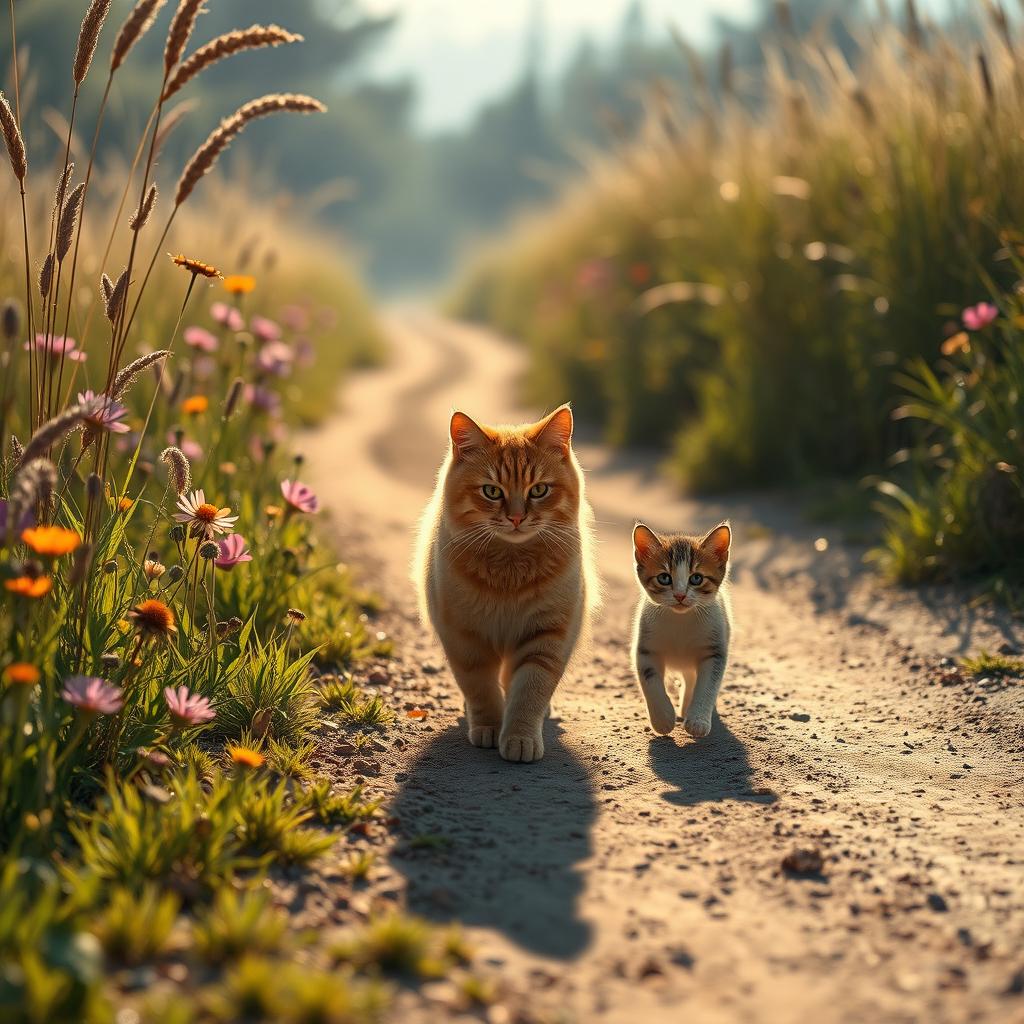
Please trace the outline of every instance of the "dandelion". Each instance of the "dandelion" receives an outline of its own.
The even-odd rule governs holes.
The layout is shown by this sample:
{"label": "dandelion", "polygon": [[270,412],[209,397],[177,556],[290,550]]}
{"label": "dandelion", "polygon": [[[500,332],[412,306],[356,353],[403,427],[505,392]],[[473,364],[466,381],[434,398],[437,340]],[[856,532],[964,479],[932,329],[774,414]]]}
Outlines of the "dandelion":
{"label": "dandelion", "polygon": [[128,408],[104,395],[96,395],[91,389],[78,394],[78,403],[86,410],[80,418],[88,433],[107,431],[114,433],[127,433],[130,429],[127,424],[120,422],[128,412]]}
{"label": "dandelion", "polygon": [[216,351],[218,347],[218,340],[214,334],[200,326],[190,326],[183,332],[183,339],[186,345],[201,352],[211,353]]}
{"label": "dandelion", "polygon": [[277,341],[281,338],[282,332],[281,327],[274,321],[261,316],[253,316],[250,322],[250,328],[253,334],[261,341],[266,343],[269,342]]}
{"label": "dandelion", "polygon": [[26,662],[16,662],[7,666],[3,671],[4,682],[11,686],[17,685],[31,687],[39,683],[41,676],[40,670],[35,666]]}
{"label": "dandelion", "polygon": [[52,359],[66,359],[73,362],[84,362],[87,357],[85,353],[77,348],[77,343],[75,339],[62,336],[48,338],[43,333],[37,333],[33,341],[26,341],[23,346],[24,350],[39,352]]}
{"label": "dandelion", "polygon": [[169,256],[174,264],[190,272],[194,277],[201,276],[208,278],[219,278],[223,275],[213,266],[200,261],[180,254],[176,255],[168,253]]}
{"label": "dandelion", "polygon": [[25,529],[21,535],[22,541],[34,552],[45,557],[57,558],[70,553],[77,549],[81,542],[81,536],[75,531],[56,526],[41,526]]}
{"label": "dandelion", "polygon": [[227,533],[238,519],[238,515],[232,516],[230,507],[219,508],[207,502],[204,490],[200,489],[180,497],[177,504],[180,511],[173,516],[178,523],[190,524],[192,535],[211,538],[217,533]]}
{"label": "dandelion", "polygon": [[177,729],[181,729],[201,725],[213,720],[217,716],[207,698],[191,693],[186,686],[182,685],[177,688],[167,687],[163,691],[173,726]]}
{"label": "dandelion", "polygon": [[231,534],[218,541],[219,553],[214,563],[217,568],[227,570],[234,568],[237,564],[252,561],[252,556],[247,548],[245,538],[239,534]]}
{"label": "dandelion", "polygon": [[238,309],[223,302],[216,302],[211,307],[211,315],[214,321],[236,333],[244,329],[245,323],[241,313]]}
{"label": "dandelion", "polygon": [[4,586],[7,591],[20,596],[35,599],[42,598],[49,594],[52,589],[52,579],[47,576],[32,577],[28,576],[21,576],[12,579],[4,580]]}
{"label": "dandelion", "polygon": [[227,750],[232,762],[236,765],[246,768],[256,769],[261,767],[264,763],[264,756],[257,751],[250,748],[239,745],[228,745]]}
{"label": "dandelion", "polygon": [[223,285],[226,291],[235,296],[239,296],[251,293],[254,289],[256,284],[255,278],[250,275],[233,274],[235,275],[227,275],[224,279]]}
{"label": "dandelion", "polygon": [[999,309],[994,305],[987,302],[982,302],[963,310],[962,319],[964,326],[969,330],[978,331],[983,329],[994,321],[999,316]]}
{"label": "dandelion", "polygon": [[102,678],[77,675],[66,679],[62,695],[63,699],[88,716],[116,714],[124,706],[123,691]]}
{"label": "dandelion", "polygon": [[319,509],[319,499],[313,490],[306,485],[298,481],[284,480],[281,484],[281,493],[290,507],[300,512],[308,514],[316,513]]}
{"label": "dandelion", "polygon": [[207,412],[209,405],[209,401],[207,397],[203,395],[194,395],[186,398],[182,403],[182,411],[187,415],[197,415]]}
{"label": "dandelion", "polygon": [[142,635],[149,637],[168,637],[177,631],[173,612],[167,605],[157,599],[147,599],[134,607],[126,614],[129,620]]}

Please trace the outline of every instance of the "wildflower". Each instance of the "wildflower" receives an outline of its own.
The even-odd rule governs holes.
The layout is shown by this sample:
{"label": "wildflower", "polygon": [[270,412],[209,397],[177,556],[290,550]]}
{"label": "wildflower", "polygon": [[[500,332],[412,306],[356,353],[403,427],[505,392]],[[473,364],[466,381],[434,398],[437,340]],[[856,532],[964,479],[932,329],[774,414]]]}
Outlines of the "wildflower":
{"label": "wildflower", "polygon": [[165,565],[155,558],[151,557],[144,561],[143,570],[146,579],[151,582],[155,580],[159,580],[165,573],[167,569]]}
{"label": "wildflower", "polygon": [[167,441],[169,445],[177,447],[189,461],[196,462],[201,461],[204,456],[204,450],[197,442],[183,437],[180,432],[174,431],[168,431],[167,436]]}
{"label": "wildflower", "polygon": [[999,309],[994,305],[987,302],[982,302],[963,310],[962,319],[964,326],[969,330],[979,331],[993,322],[999,316]]}
{"label": "wildflower", "polygon": [[274,391],[258,385],[247,385],[245,393],[246,400],[255,411],[269,415],[274,415],[279,412],[281,404],[280,396]]}
{"label": "wildflower", "polygon": [[211,332],[200,326],[190,326],[183,331],[183,339],[186,345],[201,352],[211,353],[216,351],[219,343],[217,337]]}
{"label": "wildflower", "polygon": [[174,264],[190,272],[194,276],[203,276],[208,278],[221,277],[220,272],[214,267],[198,260],[181,255],[168,254]]}
{"label": "wildflower", "polygon": [[211,307],[211,317],[218,323],[236,333],[242,331],[245,325],[241,312],[234,307],[222,302],[216,302]]}
{"label": "wildflower", "polygon": [[163,692],[174,727],[180,729],[204,724],[212,720],[216,716],[207,698],[191,693],[187,687],[183,685],[175,689],[171,687],[166,687]]}
{"label": "wildflower", "polygon": [[294,331],[304,331],[308,330],[311,324],[311,320],[309,312],[304,306],[298,305],[290,305],[285,307],[281,312],[281,316],[288,328]]}
{"label": "wildflower", "polygon": [[226,748],[233,763],[242,767],[255,769],[261,767],[264,762],[264,756],[257,751],[250,748],[237,745],[230,745]]}
{"label": "wildflower", "polygon": [[309,514],[316,513],[319,509],[319,499],[313,490],[306,485],[298,481],[284,480],[281,485],[281,492],[287,503],[294,509],[300,512]]}
{"label": "wildflower", "polygon": [[281,507],[271,504],[265,505],[264,512],[265,516],[270,520],[280,518],[283,514],[283,510]]}
{"label": "wildflower", "polygon": [[22,532],[21,539],[34,552],[45,557],[57,558],[72,552],[81,544],[81,536],[75,531],[55,526],[41,526],[28,528]]}
{"label": "wildflower", "polygon": [[3,581],[6,590],[17,595],[34,599],[45,597],[52,590],[52,579],[47,576],[23,576]]}
{"label": "wildflower", "polygon": [[258,353],[256,359],[257,366],[260,371],[277,376],[285,376],[290,372],[294,359],[294,355],[290,347],[282,341],[272,341],[265,345]]}
{"label": "wildflower", "polygon": [[262,342],[266,343],[276,341],[280,339],[282,332],[281,327],[274,321],[262,316],[252,316],[250,323],[250,328],[253,334]]}
{"label": "wildflower", "polygon": [[93,677],[76,675],[67,678],[62,694],[63,699],[89,716],[114,714],[121,710],[124,703],[122,690],[99,677]]}
{"label": "wildflower", "polygon": [[246,546],[245,538],[239,534],[231,534],[219,540],[219,555],[214,562],[217,568],[228,570],[240,563],[252,561],[252,556]]}
{"label": "wildflower", "polygon": [[51,337],[47,341],[47,335],[37,332],[34,341],[26,341],[22,347],[27,351],[36,351],[41,352],[54,359],[62,358],[75,362],[83,362],[87,357],[85,353],[78,349],[75,339],[62,336]]}
{"label": "wildflower", "polygon": [[227,275],[224,279],[223,285],[226,291],[236,296],[240,296],[250,293],[254,290],[256,282],[254,277],[250,275],[233,274],[235,275]]}
{"label": "wildflower", "polygon": [[219,621],[216,625],[216,631],[218,638],[223,639],[238,632],[243,627],[243,622],[241,618],[234,616],[226,621]]}
{"label": "wildflower", "polygon": [[128,408],[104,395],[96,395],[91,389],[78,394],[78,404],[89,407],[89,411],[82,417],[82,422],[88,432],[108,431],[114,433],[127,433],[130,429],[128,425],[120,422],[128,412]]}
{"label": "wildflower", "polygon": [[300,624],[306,620],[306,614],[297,608],[289,608],[286,613],[286,620],[292,625]]}
{"label": "wildflower", "polygon": [[220,554],[220,548],[218,542],[211,540],[207,540],[202,543],[199,548],[199,556],[205,560],[209,561],[218,558]]}
{"label": "wildflower", "polygon": [[173,516],[177,522],[191,525],[192,536],[204,536],[209,539],[217,533],[228,533],[239,517],[230,515],[230,507],[221,508],[206,502],[204,490],[200,489],[180,497],[177,504],[180,511]]}
{"label": "wildflower", "polygon": [[946,356],[950,356],[961,352],[966,353],[971,351],[969,334],[965,331],[959,331],[944,341],[940,348],[941,353]]}
{"label": "wildflower", "polygon": [[209,406],[209,399],[204,395],[194,395],[185,399],[182,403],[182,411],[188,415],[197,415],[206,412]]}
{"label": "wildflower", "polygon": [[150,637],[164,637],[169,636],[177,631],[173,612],[167,605],[157,599],[146,599],[126,613],[129,619],[140,633]]}
{"label": "wildflower", "polygon": [[172,584],[181,580],[185,574],[184,568],[180,565],[174,565],[169,568],[167,572],[167,579]]}
{"label": "wildflower", "polygon": [[117,500],[117,510],[122,513],[125,513],[131,510],[134,504],[134,500],[127,496],[123,496]]}
{"label": "wildflower", "polygon": [[35,686],[40,680],[41,674],[38,668],[30,663],[22,662],[16,662],[7,666],[3,671],[3,679],[9,685]]}

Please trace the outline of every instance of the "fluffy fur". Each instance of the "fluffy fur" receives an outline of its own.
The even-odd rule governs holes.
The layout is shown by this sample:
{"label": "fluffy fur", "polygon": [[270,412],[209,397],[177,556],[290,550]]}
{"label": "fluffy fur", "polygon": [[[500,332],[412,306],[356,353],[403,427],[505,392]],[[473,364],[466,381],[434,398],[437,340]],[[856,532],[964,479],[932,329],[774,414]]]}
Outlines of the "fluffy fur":
{"label": "fluffy fur", "polygon": [[669,734],[676,724],[676,711],[665,689],[666,670],[678,670],[684,679],[679,698],[679,714],[689,735],[699,739],[710,732],[715,705],[727,664],[732,623],[727,583],[731,533],[728,523],[722,523],[704,536],[660,535],[638,523],[633,532],[636,571],[642,594],[636,610],[633,643],[633,658],[638,681],[647,703],[651,725],[660,734]]}
{"label": "fluffy fur", "polygon": [[497,747],[505,760],[531,762],[543,757],[542,725],[555,689],[587,631],[598,593],[591,557],[591,513],[584,497],[583,477],[571,447],[573,420],[568,405],[536,423],[515,427],[484,427],[460,411],[451,416],[449,452],[441,467],[435,492],[422,517],[413,571],[424,618],[433,625],[464,696],[469,740],[478,747]]}

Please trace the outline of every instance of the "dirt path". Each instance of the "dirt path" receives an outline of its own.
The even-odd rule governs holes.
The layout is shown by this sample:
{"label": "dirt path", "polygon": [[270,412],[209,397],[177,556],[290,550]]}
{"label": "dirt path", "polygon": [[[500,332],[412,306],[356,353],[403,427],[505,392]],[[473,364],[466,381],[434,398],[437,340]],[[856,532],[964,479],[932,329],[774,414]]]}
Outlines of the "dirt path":
{"label": "dirt path", "polygon": [[[1024,714],[1021,685],[940,677],[939,658],[1021,642],[1012,625],[967,606],[953,594],[922,596],[886,591],[860,569],[860,554],[833,541],[823,553],[812,542],[825,531],[795,524],[783,502],[760,498],[710,502],[680,501],[644,454],[613,455],[594,443],[579,446],[599,524],[599,551],[608,594],[591,659],[561,685],[543,763],[513,766],[465,742],[458,695],[438,648],[417,624],[407,574],[411,527],[430,490],[453,404],[492,422],[537,415],[514,405],[522,352],[482,331],[420,314],[406,314],[391,322],[391,364],[352,380],[341,416],[306,446],[317,480],[367,581],[392,603],[388,621],[402,648],[383,689],[397,700],[429,710],[423,721],[403,719],[398,740],[381,755],[380,789],[389,794],[399,833],[383,883],[428,918],[462,921],[508,996],[492,1020],[715,1021],[1024,1021]],[[663,529],[703,528],[725,514],[737,526],[733,594],[738,628],[715,729],[706,741],[653,737],[628,663],[628,621],[635,602],[628,529],[637,515]],[[798,847],[820,847],[826,863],[818,876],[791,878],[780,869],[783,856]],[[441,994],[433,1018],[447,1017]]]}

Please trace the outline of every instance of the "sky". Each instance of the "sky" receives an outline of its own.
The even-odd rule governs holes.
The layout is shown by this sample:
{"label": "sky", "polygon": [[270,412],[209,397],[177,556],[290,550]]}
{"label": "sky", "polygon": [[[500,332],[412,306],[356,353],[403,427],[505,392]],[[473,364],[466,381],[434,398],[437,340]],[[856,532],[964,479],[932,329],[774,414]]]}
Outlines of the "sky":
{"label": "sky", "polygon": [[[382,75],[410,75],[418,81],[417,125],[426,130],[456,129],[464,126],[483,100],[502,94],[522,68],[527,27],[535,8],[540,10],[544,31],[544,64],[548,72],[562,68],[584,33],[589,33],[598,43],[613,37],[622,21],[629,0],[364,0],[364,6],[376,13],[397,13],[400,21],[371,66]],[[755,0],[643,0],[651,35],[673,23],[697,43],[708,38],[714,14],[741,20],[755,9]]]}

